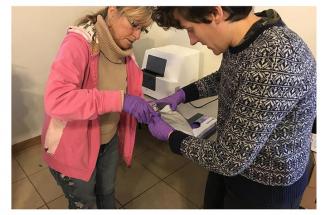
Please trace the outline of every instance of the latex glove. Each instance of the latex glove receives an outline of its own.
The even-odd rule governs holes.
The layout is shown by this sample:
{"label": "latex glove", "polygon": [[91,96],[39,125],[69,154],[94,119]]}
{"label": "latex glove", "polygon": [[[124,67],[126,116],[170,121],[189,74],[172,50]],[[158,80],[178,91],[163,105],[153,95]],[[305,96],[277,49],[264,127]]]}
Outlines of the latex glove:
{"label": "latex glove", "polygon": [[169,96],[159,100],[154,101],[155,104],[160,105],[170,105],[171,108],[174,112],[176,109],[178,104],[183,103],[185,100],[185,92],[181,89],[180,89],[173,94]]}
{"label": "latex glove", "polygon": [[171,127],[171,126],[158,116],[153,116],[148,126],[149,130],[152,135],[153,136],[160,140],[165,141],[169,140],[169,136],[175,129]]}
{"label": "latex glove", "polygon": [[138,122],[148,124],[151,119],[151,117],[156,116],[160,115],[159,114],[153,110],[153,109],[149,104],[149,103],[142,98],[138,96],[129,95],[125,95],[124,97],[123,110],[124,111],[130,114],[136,118]]}

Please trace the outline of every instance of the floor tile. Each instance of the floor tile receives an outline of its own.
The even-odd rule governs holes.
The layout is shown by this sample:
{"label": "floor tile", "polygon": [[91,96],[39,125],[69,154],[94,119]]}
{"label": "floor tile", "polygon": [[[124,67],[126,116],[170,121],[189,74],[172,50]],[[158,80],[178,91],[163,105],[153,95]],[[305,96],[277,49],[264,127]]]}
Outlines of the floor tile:
{"label": "floor tile", "polygon": [[143,126],[142,128],[137,130],[138,133],[137,136],[138,141],[141,141],[143,145],[144,145],[148,148],[162,152],[167,153],[171,153],[168,143],[164,141],[161,141],[152,136],[149,131],[147,127],[148,126]]}
{"label": "floor tile", "polygon": [[145,145],[141,144],[140,144],[136,142],[134,147],[133,158],[134,158],[140,155],[144,152],[148,150],[148,149]]}
{"label": "floor tile", "polygon": [[27,178],[18,181],[12,184],[12,208],[15,209],[35,209],[40,207],[44,205],[45,204],[44,202],[36,191],[33,186]]}
{"label": "floor tile", "polygon": [[168,142],[160,141],[154,141],[152,142],[146,144],[148,145],[146,145],[149,149],[165,154],[176,154],[174,153],[170,150],[169,144]]}
{"label": "floor tile", "polygon": [[160,180],[141,165],[137,162],[133,160],[132,166],[129,168],[125,167],[124,165],[120,165],[118,169],[116,183],[116,199],[123,205],[143,192],[147,189],[152,186]]}
{"label": "floor tile", "polygon": [[[67,199],[66,199],[64,195],[63,195],[58,198],[48,203],[47,204],[50,209],[68,209],[68,204],[69,204]],[[116,208],[120,208],[121,206],[117,200],[116,203]]]}
{"label": "floor tile", "polygon": [[47,204],[50,209],[68,209],[68,201],[63,194],[62,196],[61,196],[58,198],[48,203]]}
{"label": "floor tile", "polygon": [[[50,209],[69,209],[69,202],[67,198],[66,199],[64,195],[63,195],[58,198],[46,204],[48,205]],[[115,200],[116,208],[121,208],[121,204],[116,201]]]}
{"label": "floor tile", "polygon": [[160,182],[140,196],[126,205],[125,208],[128,209],[185,209],[196,208],[195,206],[170,187],[163,182]]}
{"label": "floor tile", "polygon": [[[149,148],[146,146],[147,142],[145,137],[147,132],[146,130],[145,132],[143,128],[139,129],[138,127],[136,134],[135,144],[134,147],[132,161],[138,156],[149,149]],[[121,165],[124,164],[123,158],[121,156],[120,158],[120,163]]]}
{"label": "floor tile", "polygon": [[15,159],[12,159],[12,183],[24,178],[26,178],[26,176],[22,169],[21,168],[18,163]]}
{"label": "floor tile", "polygon": [[143,129],[137,129],[136,137],[135,142],[133,157],[135,157],[141,154],[145,151],[148,150],[148,146],[147,148],[146,143],[144,136],[143,135]]}
{"label": "floor tile", "polygon": [[140,162],[143,166],[162,179],[174,172],[176,170],[183,166],[189,161],[182,157],[171,152],[165,153],[160,152],[149,149],[136,158],[136,160]]}
{"label": "floor tile", "polygon": [[43,169],[47,168],[47,167],[46,163],[42,160],[42,146],[39,144],[38,144],[20,152],[19,152],[15,158],[26,173],[28,175],[30,175]]}
{"label": "floor tile", "polygon": [[165,179],[164,180],[165,182],[171,186],[180,193],[195,204],[196,204],[197,207],[201,208],[203,204],[205,187],[208,173],[208,171],[191,162],[190,163],[186,165],[186,166]]}
{"label": "floor tile", "polygon": [[44,206],[37,208],[40,209],[48,209],[48,207],[46,205],[42,205]]}
{"label": "floor tile", "polygon": [[60,186],[58,186],[55,180],[47,168],[30,176],[30,178],[32,182],[38,191],[45,201],[46,203],[51,201],[64,194]]}
{"label": "floor tile", "polygon": [[118,208],[119,210],[122,206],[118,201],[117,199],[115,202],[117,210]]}

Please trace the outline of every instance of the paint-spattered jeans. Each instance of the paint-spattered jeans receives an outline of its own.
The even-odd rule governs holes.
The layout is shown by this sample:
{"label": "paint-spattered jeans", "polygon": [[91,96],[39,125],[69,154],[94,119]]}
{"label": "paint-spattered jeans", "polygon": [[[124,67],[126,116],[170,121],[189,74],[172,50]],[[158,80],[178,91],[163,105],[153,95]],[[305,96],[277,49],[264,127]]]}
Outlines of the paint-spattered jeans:
{"label": "paint-spattered jeans", "polygon": [[66,176],[50,168],[50,171],[59,185],[60,185],[66,197],[69,201],[69,209],[89,209],[93,208],[106,209],[115,209],[115,202],[114,193],[116,173],[118,164],[119,157],[118,150],[118,139],[116,134],[110,142],[104,145],[101,145],[95,169],[89,181],[87,182],[77,179]]}

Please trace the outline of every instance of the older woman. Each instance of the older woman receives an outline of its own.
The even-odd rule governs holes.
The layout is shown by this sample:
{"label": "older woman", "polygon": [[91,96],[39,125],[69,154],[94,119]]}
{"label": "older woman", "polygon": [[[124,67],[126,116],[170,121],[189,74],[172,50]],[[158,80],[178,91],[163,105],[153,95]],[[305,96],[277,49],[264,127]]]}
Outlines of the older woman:
{"label": "older woman", "polygon": [[114,189],[116,171],[119,157],[118,148],[122,152],[125,162],[130,165],[135,137],[136,121],[147,123],[155,113],[147,103],[141,97],[142,73],[136,63],[132,54],[132,43],[139,39],[141,34],[152,22],[152,7],[107,7],[93,15],[88,15],[82,19],[78,25],[69,27],[68,31],[54,60],[46,87],[45,98],[45,117],[42,135],[42,143],[44,147],[44,159],[47,163],[51,173],[62,189],[69,201],[69,208],[115,208]]}

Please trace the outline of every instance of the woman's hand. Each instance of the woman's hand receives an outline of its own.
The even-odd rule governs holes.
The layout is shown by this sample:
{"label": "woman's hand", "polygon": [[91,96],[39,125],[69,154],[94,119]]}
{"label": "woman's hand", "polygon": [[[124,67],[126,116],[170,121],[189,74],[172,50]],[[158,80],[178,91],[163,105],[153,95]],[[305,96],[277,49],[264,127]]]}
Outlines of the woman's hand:
{"label": "woman's hand", "polygon": [[124,98],[123,111],[124,111],[130,114],[136,118],[138,122],[148,124],[152,117],[154,116],[158,116],[159,114],[153,110],[153,109],[149,104],[149,103],[139,96],[125,95]]}

